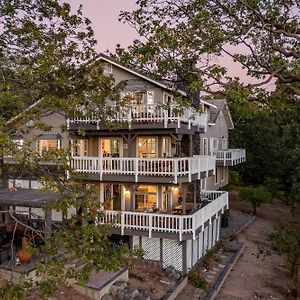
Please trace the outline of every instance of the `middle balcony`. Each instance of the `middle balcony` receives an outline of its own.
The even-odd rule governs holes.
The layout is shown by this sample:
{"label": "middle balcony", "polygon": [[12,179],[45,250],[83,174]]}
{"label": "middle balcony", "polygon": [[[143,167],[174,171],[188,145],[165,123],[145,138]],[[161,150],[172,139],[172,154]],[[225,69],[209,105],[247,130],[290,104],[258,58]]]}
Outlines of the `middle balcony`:
{"label": "middle balcony", "polygon": [[91,180],[119,182],[160,183],[181,183],[188,182],[210,176],[215,173],[216,160],[215,156],[201,155],[196,155],[191,157],[177,158],[150,158],[128,157],[71,157],[71,166],[75,172],[86,174],[86,179]]}

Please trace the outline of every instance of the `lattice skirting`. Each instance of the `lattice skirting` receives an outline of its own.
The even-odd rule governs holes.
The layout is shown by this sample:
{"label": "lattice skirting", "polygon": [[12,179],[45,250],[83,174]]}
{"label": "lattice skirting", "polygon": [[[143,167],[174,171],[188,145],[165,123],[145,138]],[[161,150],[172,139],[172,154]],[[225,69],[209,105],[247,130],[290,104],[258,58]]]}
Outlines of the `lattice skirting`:
{"label": "lattice skirting", "polygon": [[163,266],[166,267],[172,266],[179,271],[186,273],[191,268],[206,254],[207,250],[213,247],[219,239],[219,235],[221,219],[222,218],[218,217],[205,227],[204,230],[197,235],[195,240],[180,241],[176,240],[133,236],[133,248],[142,248],[145,252],[144,259],[158,261],[162,262]]}

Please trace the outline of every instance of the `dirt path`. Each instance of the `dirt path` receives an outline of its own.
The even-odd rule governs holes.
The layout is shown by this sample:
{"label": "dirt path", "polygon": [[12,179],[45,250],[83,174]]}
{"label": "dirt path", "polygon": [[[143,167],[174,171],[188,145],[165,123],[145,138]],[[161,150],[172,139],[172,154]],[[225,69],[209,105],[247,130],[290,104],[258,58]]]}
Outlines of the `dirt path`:
{"label": "dirt path", "polygon": [[262,257],[257,258],[258,249],[269,245],[268,236],[272,231],[273,225],[272,221],[258,217],[248,228],[238,235],[237,239],[245,244],[246,248],[243,254],[228,277],[225,283],[216,299],[221,300],[235,300],[240,299],[244,300],[257,299],[261,299],[265,300],[270,299],[284,300],[288,299],[288,290],[289,282],[282,265],[282,258],[275,254],[268,256],[263,259]]}

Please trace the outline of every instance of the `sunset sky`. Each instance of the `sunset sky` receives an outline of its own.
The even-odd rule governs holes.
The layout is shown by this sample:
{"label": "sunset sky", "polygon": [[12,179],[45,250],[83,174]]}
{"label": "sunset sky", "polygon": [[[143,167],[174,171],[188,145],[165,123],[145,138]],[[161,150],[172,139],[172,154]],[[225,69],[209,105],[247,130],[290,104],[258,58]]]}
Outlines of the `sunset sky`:
{"label": "sunset sky", "polygon": [[[94,30],[95,36],[98,42],[96,47],[99,52],[103,52],[108,49],[113,53],[118,43],[125,47],[131,44],[133,40],[138,38],[137,33],[128,24],[124,24],[118,21],[120,11],[132,11],[136,6],[135,4],[136,0],[63,0],[69,3],[73,9],[77,9],[81,3],[83,6],[83,14],[92,21],[92,27]],[[242,81],[249,83],[257,82],[256,80],[247,76],[245,72],[239,64],[233,62],[227,55],[222,58],[219,58],[219,63],[227,67],[231,75],[240,77]],[[269,83],[266,87],[269,89],[272,88],[273,83]]]}
{"label": "sunset sky", "polygon": [[92,22],[96,38],[98,42],[97,49],[100,51],[104,51],[108,49],[112,52],[115,48],[115,44],[119,43],[123,46],[128,46],[134,39],[138,37],[134,30],[128,25],[119,22],[118,17],[121,10],[127,10],[131,11],[135,6],[135,0],[67,0],[66,2],[70,3],[73,9],[76,9],[81,3],[83,6],[83,10],[84,16],[88,17]]}

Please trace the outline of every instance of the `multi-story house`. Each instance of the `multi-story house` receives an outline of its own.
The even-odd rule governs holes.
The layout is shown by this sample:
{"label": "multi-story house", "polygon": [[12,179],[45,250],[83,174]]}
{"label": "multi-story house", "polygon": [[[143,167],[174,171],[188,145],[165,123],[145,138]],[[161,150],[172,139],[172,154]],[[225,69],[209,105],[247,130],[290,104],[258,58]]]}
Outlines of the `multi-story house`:
{"label": "multi-story house", "polygon": [[[47,116],[44,121],[55,125],[50,133],[39,132],[29,128],[27,134],[15,137],[20,144],[29,137],[35,137],[32,147],[41,154],[48,149],[57,149],[71,145],[71,166],[77,172],[84,173],[86,182],[95,186],[99,200],[99,207],[104,210],[104,216],[99,222],[103,223],[114,222],[111,232],[117,237],[126,237],[131,247],[140,247],[144,249],[146,259],[161,261],[164,266],[172,266],[185,273],[202,258],[207,250],[213,247],[218,240],[221,223],[221,216],[228,207],[228,194],[218,189],[228,183],[228,167],[241,162],[245,159],[245,150],[228,149],[228,129],[234,128],[226,102],[222,100],[201,101],[201,112],[189,107],[178,109],[173,102],[174,89],[170,85],[156,81],[124,66],[106,56],[102,55],[98,58],[106,64],[105,72],[112,75],[117,83],[122,82],[126,83],[120,96],[129,98],[127,107],[117,107],[112,120],[118,122],[118,127],[109,128],[91,114],[66,120],[60,115]],[[11,179],[10,185],[18,185],[24,188],[37,187],[36,182],[22,179]],[[194,147],[195,135],[200,135],[200,147]],[[61,134],[60,124],[67,124],[68,132]],[[79,129],[85,129],[85,137],[77,134]],[[199,153],[195,153],[195,148],[201,149]],[[186,93],[179,91],[184,98]]]}

